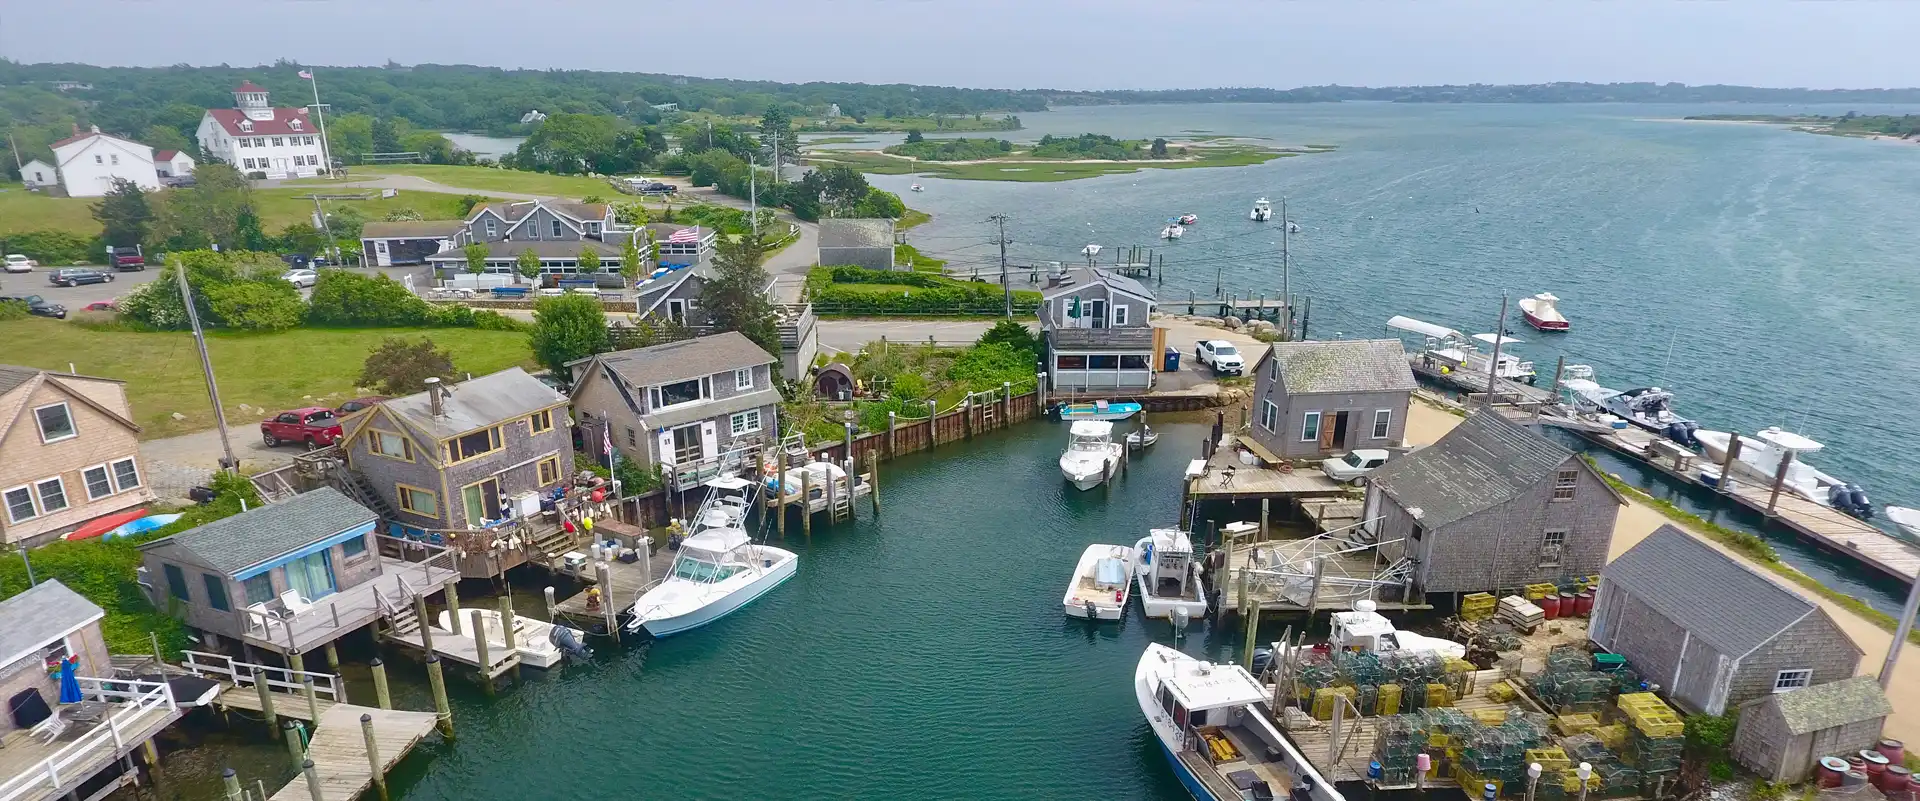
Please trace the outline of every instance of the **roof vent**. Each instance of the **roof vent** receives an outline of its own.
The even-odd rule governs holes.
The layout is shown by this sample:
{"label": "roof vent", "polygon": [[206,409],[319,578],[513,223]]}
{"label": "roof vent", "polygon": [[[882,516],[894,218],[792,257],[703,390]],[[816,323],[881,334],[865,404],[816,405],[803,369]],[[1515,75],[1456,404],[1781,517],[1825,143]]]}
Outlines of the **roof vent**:
{"label": "roof vent", "polygon": [[425,379],[426,391],[429,400],[430,414],[436,418],[444,416],[444,408],[441,383],[439,377],[429,377]]}

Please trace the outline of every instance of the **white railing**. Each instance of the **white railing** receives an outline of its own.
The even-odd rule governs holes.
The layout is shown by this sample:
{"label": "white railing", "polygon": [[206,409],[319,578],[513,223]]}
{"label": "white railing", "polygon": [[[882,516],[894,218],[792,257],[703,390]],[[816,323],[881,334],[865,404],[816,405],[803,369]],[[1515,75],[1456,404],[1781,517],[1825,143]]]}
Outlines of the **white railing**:
{"label": "white railing", "polygon": [[210,676],[219,677],[238,687],[254,687],[255,670],[262,675],[269,689],[296,695],[304,694],[304,679],[312,678],[317,698],[333,702],[346,702],[344,683],[334,674],[295,670],[269,665],[238,661],[221,654],[183,650],[186,659],[180,665],[194,675],[205,678]]}
{"label": "white railing", "polygon": [[83,696],[91,700],[124,704],[98,726],[56,752],[0,784],[0,801],[13,801],[51,789],[56,797],[89,779],[97,769],[90,771],[85,764],[69,772],[78,763],[101,759],[100,766],[111,763],[113,757],[136,745],[145,729],[135,723],[149,712],[163,709],[170,714],[177,709],[170,687],[163,682],[78,677]]}

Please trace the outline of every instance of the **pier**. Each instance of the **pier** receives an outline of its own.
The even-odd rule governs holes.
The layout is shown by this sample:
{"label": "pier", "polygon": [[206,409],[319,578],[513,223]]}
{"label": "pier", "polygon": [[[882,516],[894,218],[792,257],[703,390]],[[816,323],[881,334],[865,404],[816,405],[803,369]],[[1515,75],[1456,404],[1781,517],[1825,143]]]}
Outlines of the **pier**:
{"label": "pier", "polygon": [[[311,801],[316,798],[353,799],[377,783],[384,786],[386,773],[436,727],[436,713],[400,711],[341,704],[330,708],[322,714],[305,749],[306,769],[269,798],[273,801]],[[318,790],[310,784],[317,779]],[[376,763],[380,772],[375,776]]]}
{"label": "pier", "polygon": [[578,629],[589,634],[619,637],[622,617],[642,593],[671,569],[676,553],[666,548],[661,548],[648,554],[646,558],[628,562],[616,558],[594,561],[590,559],[576,566],[568,564],[564,558],[546,565],[554,574],[574,579],[583,585],[583,590],[551,604],[551,621]]}

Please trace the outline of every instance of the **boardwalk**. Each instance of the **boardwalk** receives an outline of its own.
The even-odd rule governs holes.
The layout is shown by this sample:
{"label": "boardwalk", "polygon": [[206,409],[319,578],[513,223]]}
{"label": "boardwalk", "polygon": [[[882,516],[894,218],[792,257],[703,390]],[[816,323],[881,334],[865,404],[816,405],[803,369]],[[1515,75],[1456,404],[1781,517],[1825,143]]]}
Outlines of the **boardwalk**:
{"label": "boardwalk", "polygon": [[[258,714],[263,712],[256,687],[228,685],[215,700],[215,705],[224,709],[236,709]],[[304,695],[294,695],[277,691],[271,694],[276,715],[283,718],[292,718],[311,722],[314,716]],[[322,718],[337,704],[317,695],[314,703]]]}
{"label": "boardwalk", "polygon": [[[340,704],[325,710],[308,746],[308,758],[314,762],[324,799],[353,799],[372,785],[372,774],[361,724],[362,715],[371,715],[383,772],[387,771],[435,728],[435,713],[399,711]],[[305,774],[296,777],[271,797],[272,801],[313,801]]]}
{"label": "boardwalk", "polygon": [[[611,606],[616,621],[651,583],[665,576],[672,566],[675,553],[664,548],[652,554],[647,564],[610,561],[610,588],[601,601]],[[606,617],[602,610],[589,611],[586,606],[588,594],[585,589],[555,603],[555,618],[564,618],[575,627],[592,634],[608,634],[605,623]],[[592,563],[578,573],[557,564],[551,567],[554,573],[574,578],[588,587],[598,583]]]}

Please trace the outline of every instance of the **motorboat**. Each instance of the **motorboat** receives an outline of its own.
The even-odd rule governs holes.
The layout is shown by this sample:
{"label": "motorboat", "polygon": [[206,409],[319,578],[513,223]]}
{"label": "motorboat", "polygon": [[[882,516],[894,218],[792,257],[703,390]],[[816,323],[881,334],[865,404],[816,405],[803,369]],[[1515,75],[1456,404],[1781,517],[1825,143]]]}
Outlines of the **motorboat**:
{"label": "motorboat", "polygon": [[1196,214],[1192,213],[1186,213],[1181,215],[1177,219],[1177,224],[1184,226],[1191,226],[1197,224],[1198,218]]}
{"label": "motorboat", "polygon": [[1059,464],[1063,477],[1078,489],[1084,491],[1100,485],[1118,472],[1124,456],[1123,446],[1111,440],[1113,422],[1101,420],[1077,420],[1071,425],[1068,447],[1059,458]]}
{"label": "motorboat", "polygon": [[845,498],[850,502],[870,496],[873,489],[866,474],[853,475],[850,488],[846,469],[829,461],[819,460],[787,470],[782,479],[767,478],[766,490],[785,504],[798,503],[802,493],[807,493],[806,502],[808,512],[818,512],[826,510],[830,500]]}
{"label": "motorboat", "polygon": [[1090,403],[1070,404],[1060,404],[1056,409],[1056,413],[1061,421],[1095,420],[1117,421],[1126,419],[1141,411],[1142,407],[1139,403],[1127,402],[1109,402],[1102,399]]}
{"label": "motorboat", "polygon": [[[1297,646],[1303,650],[1385,653],[1394,651],[1431,652],[1443,657],[1465,658],[1467,646],[1454,641],[1397,629],[1392,622],[1378,612],[1376,603],[1371,600],[1357,600],[1352,611],[1331,613],[1329,638],[1322,644]],[[1284,654],[1293,646],[1276,642],[1269,653]]]}
{"label": "motorboat", "polygon": [[1185,230],[1181,225],[1174,223],[1168,225],[1161,230],[1160,237],[1166,240],[1177,240],[1184,236]]}
{"label": "motorboat", "polygon": [[1196,801],[1230,801],[1286,799],[1293,801],[1346,801],[1342,795],[1273,724],[1272,693],[1241,665],[1205,662],[1166,645],[1148,644],[1138,663],[1134,677],[1137,701],[1176,777]]}
{"label": "motorboat", "polygon": [[1699,444],[1696,435],[1699,425],[1696,421],[1675,414],[1672,409],[1673,393],[1658,387],[1645,387],[1620,391],[1601,386],[1594,379],[1594,372],[1589,365],[1567,365],[1561,385],[1567,401],[1576,411],[1593,415],[1610,415],[1684,445],[1693,446]]}
{"label": "motorboat", "polygon": [[[1783,490],[1864,520],[1873,518],[1873,508],[1865,492],[1857,485],[1845,482],[1799,460],[1800,455],[1821,451],[1825,445],[1807,437],[1770,426],[1751,437],[1741,435],[1739,451],[1731,466],[1735,482],[1747,482],[1770,489],[1778,479]],[[1715,465],[1724,464],[1731,437],[1729,433],[1702,429],[1694,432],[1702,449]],[[1781,473],[1782,462],[1787,462],[1785,473]]]}
{"label": "motorboat", "polygon": [[1557,309],[1558,298],[1550,292],[1544,292],[1528,298],[1522,298],[1517,303],[1527,323],[1538,330],[1550,332],[1570,330],[1570,323]]}
{"label": "motorboat", "polygon": [[1202,565],[1195,557],[1189,533],[1177,528],[1156,528],[1135,543],[1133,564],[1143,610],[1147,617],[1168,619],[1175,623],[1176,628],[1183,628],[1186,621],[1203,617],[1208,609],[1202,592],[1201,577]]}
{"label": "motorboat", "polygon": [[1266,197],[1261,197],[1255,201],[1249,216],[1250,220],[1258,222],[1262,222],[1269,221],[1272,217],[1272,210],[1270,202]]}
{"label": "motorboat", "polygon": [[706,625],[740,609],[793,576],[797,569],[797,553],[753,542],[745,530],[734,528],[710,529],[686,538],[682,543],[667,576],[646,590],[632,605],[628,631],[644,631],[659,639]]}
{"label": "motorboat", "polygon": [[1143,450],[1154,445],[1157,441],[1159,434],[1149,426],[1143,425],[1141,429],[1128,433],[1125,439],[1126,445],[1129,449]]}
{"label": "motorboat", "polygon": [[[513,626],[515,651],[522,665],[545,669],[560,664],[569,652],[559,644],[570,639],[576,646],[584,637],[584,633],[578,630],[514,614]],[[491,609],[463,609],[459,613],[459,634],[472,639],[475,634],[472,630],[473,615],[478,614],[487,641],[495,654],[501,653],[506,646],[505,633],[502,628],[500,611]],[[439,628],[449,633],[454,631],[451,610],[442,610],[437,617]],[[555,629],[565,630],[566,636],[555,636]],[[436,632],[436,636],[447,636]]]}
{"label": "motorboat", "polygon": [[1130,594],[1130,567],[1131,549],[1117,545],[1095,544],[1087,547],[1080,559],[1063,598],[1063,608],[1066,616],[1092,620],[1118,620],[1123,617]]}
{"label": "motorboat", "polygon": [[1301,233],[1301,227],[1297,222],[1288,221],[1286,226],[1287,228],[1287,233],[1292,234],[1296,234]]}
{"label": "motorboat", "polygon": [[1500,348],[1495,374],[1501,379],[1532,384],[1537,380],[1533,362],[1519,358],[1507,348],[1525,343],[1511,336],[1489,333],[1477,334],[1469,337],[1456,330],[1404,316],[1396,316],[1389,319],[1386,326],[1392,330],[1409,332],[1421,335],[1424,340],[1418,354],[1419,362],[1430,371],[1446,376],[1458,371],[1482,378],[1480,389],[1484,390],[1484,379],[1494,358],[1490,350],[1483,350],[1482,345]]}
{"label": "motorboat", "polygon": [[1090,258],[1097,256],[1102,251],[1102,246],[1097,244],[1088,244],[1081,249],[1080,254],[1085,257]]}
{"label": "motorboat", "polygon": [[924,191],[922,185],[918,183],[913,183],[910,187],[910,191],[915,192],[920,192]]}
{"label": "motorboat", "polygon": [[1920,509],[1891,505],[1887,505],[1882,508],[1885,517],[1895,525],[1899,536],[1911,543],[1920,544]]}

